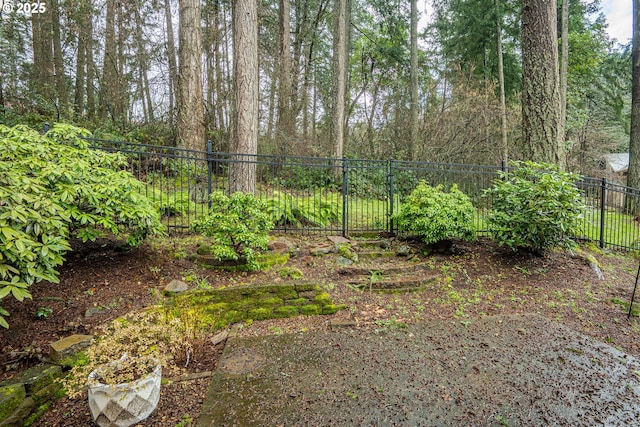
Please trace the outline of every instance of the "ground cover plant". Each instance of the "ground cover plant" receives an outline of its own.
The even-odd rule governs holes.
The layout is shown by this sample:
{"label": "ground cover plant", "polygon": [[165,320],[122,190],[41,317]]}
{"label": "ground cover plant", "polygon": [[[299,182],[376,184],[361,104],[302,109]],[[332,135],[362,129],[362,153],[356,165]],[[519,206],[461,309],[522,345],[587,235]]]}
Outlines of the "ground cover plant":
{"label": "ground cover plant", "polygon": [[[600,281],[583,257],[552,251],[544,258],[525,253],[512,253],[485,239],[470,243],[457,242],[457,255],[421,255],[420,245],[412,246],[412,259],[394,256],[394,248],[408,243],[389,239],[391,256],[367,257],[367,241],[351,240],[361,259],[353,267],[363,271],[365,281],[375,273],[377,284],[390,280],[402,280],[402,273],[389,273],[390,268],[413,277],[435,275],[436,279],[420,290],[406,293],[379,293],[351,285],[338,262],[338,252],[320,256],[309,256],[310,249],[330,241],[322,236],[287,236],[277,237],[297,250],[286,266],[276,266],[267,271],[243,272],[218,272],[202,268],[191,256],[202,239],[180,236],[149,240],[140,247],[123,252],[117,242],[103,239],[85,244],[72,240],[74,250],[67,256],[71,260],[60,268],[60,284],[39,283],[32,287],[33,299],[19,304],[13,300],[7,302],[12,314],[12,329],[0,331],[3,346],[1,360],[7,362],[1,375],[10,377],[15,371],[7,368],[26,366],[44,356],[49,342],[75,332],[96,333],[111,320],[148,305],[157,304],[159,291],[172,279],[196,276],[213,288],[281,282],[289,269],[295,268],[303,274],[305,280],[318,282],[336,303],[345,303],[349,308],[330,316],[317,316],[247,322],[240,331],[241,336],[326,330],[331,319],[355,322],[355,332],[384,334],[386,330],[403,330],[406,325],[426,320],[443,319],[464,326],[480,317],[504,314],[536,313],[640,357],[640,324],[635,316],[627,321],[625,307],[618,302],[628,302],[638,264],[632,257],[602,252],[590,246],[581,249],[596,259],[606,278]],[[213,332],[201,331],[192,343],[191,357],[185,375],[167,375],[158,409],[141,425],[158,426],[193,425],[210,381],[209,372],[215,368],[222,346],[209,344]],[[36,424],[43,426],[89,425],[91,420],[85,397],[60,399]],[[36,317],[41,306],[52,310],[46,318]],[[86,316],[89,308],[100,308],[97,314]],[[181,367],[186,363],[184,349],[179,360]],[[380,240],[372,242],[377,248]]]}
{"label": "ground cover plant", "polygon": [[[70,248],[68,239],[75,236],[85,241],[93,240],[107,232],[116,235],[126,235],[127,244],[138,245],[148,234],[160,232],[162,228],[154,205],[142,195],[143,185],[124,169],[127,165],[123,156],[89,149],[82,137],[88,135],[87,131],[70,125],[56,124],[44,136],[24,126],[8,127],[0,124],[0,302],[9,295],[21,301],[30,297],[29,287],[43,280],[53,283],[58,281],[56,268],[64,262],[64,255]],[[6,318],[9,313],[0,306],[0,326],[9,327]]]}

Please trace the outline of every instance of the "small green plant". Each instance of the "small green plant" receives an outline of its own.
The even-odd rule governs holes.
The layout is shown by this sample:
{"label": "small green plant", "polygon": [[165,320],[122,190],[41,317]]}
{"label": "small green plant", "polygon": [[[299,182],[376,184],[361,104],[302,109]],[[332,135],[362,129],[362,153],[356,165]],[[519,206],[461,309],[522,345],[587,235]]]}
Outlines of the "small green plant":
{"label": "small green plant", "polygon": [[193,419],[189,414],[185,414],[179,423],[177,423],[175,427],[184,427],[191,426],[194,420]]}
{"label": "small green plant", "polygon": [[524,249],[534,253],[541,253],[545,250],[557,247],[571,250],[576,246],[572,238],[580,233],[580,222],[585,208],[575,183],[578,178],[575,174],[561,172],[553,165],[529,162],[516,162],[514,170],[508,172],[499,172],[499,178],[495,180],[492,188],[486,191],[486,195],[492,198],[492,209],[488,219],[489,226],[494,239],[499,244],[515,250]]}
{"label": "small green plant", "polygon": [[422,238],[425,244],[432,244],[452,238],[459,238],[472,241],[475,237],[475,227],[473,223],[473,217],[475,210],[469,198],[456,187],[455,183],[447,193],[442,186],[433,187],[422,181],[413,191],[401,207],[400,212],[394,217],[399,231],[402,233],[418,235]]}
{"label": "small green plant", "polygon": [[379,270],[371,270],[370,272],[369,281],[370,293],[372,293],[372,289],[374,284],[378,282],[382,279],[382,272]]}
{"label": "small green plant", "polygon": [[242,257],[246,259],[247,267],[251,269],[258,269],[259,265],[255,256],[255,249],[266,249],[268,244],[268,232],[273,228],[273,224],[268,214],[264,203],[252,195],[238,192],[228,196],[219,191],[210,194],[211,209],[206,217],[193,225],[193,230],[213,239],[213,243],[210,249],[212,255],[219,260],[237,260]]}
{"label": "small green plant", "polygon": [[278,275],[283,279],[292,278],[290,279],[296,280],[300,279],[304,277],[304,273],[299,269],[295,267],[283,267],[283,268],[279,270]]}
{"label": "small green plant", "polygon": [[38,311],[36,312],[36,316],[37,318],[42,320],[46,319],[52,314],[53,310],[49,307],[39,307]]}

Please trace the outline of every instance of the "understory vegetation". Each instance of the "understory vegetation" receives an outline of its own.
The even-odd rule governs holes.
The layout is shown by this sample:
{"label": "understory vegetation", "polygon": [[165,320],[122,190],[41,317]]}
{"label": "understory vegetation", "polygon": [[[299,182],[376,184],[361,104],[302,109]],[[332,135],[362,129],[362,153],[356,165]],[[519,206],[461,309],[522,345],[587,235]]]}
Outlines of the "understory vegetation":
{"label": "understory vegetation", "polygon": [[[156,207],[143,194],[143,184],[125,170],[127,163],[124,156],[90,149],[82,138],[88,132],[70,125],[56,124],[44,136],[24,126],[8,127],[0,124],[0,301],[10,295],[20,301],[30,297],[29,286],[41,281],[57,282],[57,267],[63,263],[65,253],[70,250],[69,239],[76,236],[84,241],[91,240],[108,233],[118,236],[124,235],[128,244],[137,245],[149,234],[162,232],[162,227]],[[10,314],[0,306],[0,326],[9,327],[5,317]]]}
{"label": "understory vegetation", "polygon": [[455,183],[447,193],[441,185],[433,187],[422,181],[403,203],[400,213],[395,218],[398,229],[401,233],[415,234],[421,237],[425,244],[429,245],[446,239],[459,238],[466,240],[473,240],[476,235],[473,219],[475,210],[468,196],[461,192]]}

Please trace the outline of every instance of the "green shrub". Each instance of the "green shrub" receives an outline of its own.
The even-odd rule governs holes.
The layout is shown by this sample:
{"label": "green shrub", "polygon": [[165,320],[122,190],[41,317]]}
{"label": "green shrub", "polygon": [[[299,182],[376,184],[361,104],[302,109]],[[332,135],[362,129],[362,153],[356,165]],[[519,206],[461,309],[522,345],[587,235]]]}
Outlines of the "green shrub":
{"label": "green shrub", "polygon": [[246,258],[249,269],[259,269],[254,252],[255,249],[266,249],[269,241],[268,232],[273,228],[273,224],[269,217],[265,204],[251,194],[237,193],[227,196],[219,190],[210,195],[211,207],[209,213],[205,218],[194,223],[193,230],[213,239],[213,244],[211,248],[211,253],[217,260],[236,260],[241,257]]}
{"label": "green shrub", "polygon": [[[137,244],[149,233],[162,231],[156,210],[149,200],[142,195],[142,184],[125,170],[126,162],[123,156],[89,149],[82,136],[89,136],[87,131],[70,125],[55,124],[45,136],[24,126],[8,127],[0,124],[0,301],[10,294],[20,301],[31,296],[27,287],[44,279],[54,283],[58,281],[56,268],[64,261],[63,255],[70,249],[68,239],[75,235],[84,241],[93,240],[108,231],[116,235],[128,233],[128,243]],[[9,314],[0,307],[0,326],[9,327],[4,317]]]}
{"label": "green shrub", "polygon": [[489,227],[495,241],[500,245],[508,246],[514,250],[523,249],[536,253],[555,247],[571,249],[576,245],[571,237],[579,234],[584,205],[575,183],[578,177],[574,174],[559,172],[554,165],[529,162],[516,162],[514,170],[507,173],[500,172],[500,177],[494,181],[493,187],[485,193],[492,198],[492,210],[488,218]]}
{"label": "green shrub", "polygon": [[471,240],[475,238],[475,228],[473,222],[474,208],[469,198],[453,184],[449,192],[445,192],[442,185],[435,187],[430,186],[422,180],[401,206],[400,212],[394,218],[400,233],[412,234],[420,236],[426,244],[432,244],[449,238],[460,238],[466,240]]}

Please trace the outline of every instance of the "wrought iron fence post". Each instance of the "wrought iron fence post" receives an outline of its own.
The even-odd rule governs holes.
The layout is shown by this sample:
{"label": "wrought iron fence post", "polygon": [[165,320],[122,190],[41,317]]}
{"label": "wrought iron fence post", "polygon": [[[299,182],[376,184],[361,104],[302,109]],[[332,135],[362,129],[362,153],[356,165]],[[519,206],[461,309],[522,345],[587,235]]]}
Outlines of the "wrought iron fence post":
{"label": "wrought iron fence post", "polygon": [[207,186],[208,194],[207,198],[208,202],[208,208],[211,209],[211,203],[210,196],[212,192],[212,188],[213,160],[213,155],[212,144],[211,140],[207,140]]}
{"label": "wrought iron fence post", "polygon": [[347,236],[348,209],[348,159],[344,156],[342,164],[343,168],[342,173],[343,173],[342,192],[342,202],[343,206],[342,211],[342,236],[345,237]]}
{"label": "wrought iron fence post", "polygon": [[599,242],[600,248],[604,248],[605,240],[605,220],[606,208],[606,191],[607,181],[605,177],[603,177],[601,183],[601,193],[600,216],[600,237]]}
{"label": "wrought iron fence post", "polygon": [[394,160],[395,159],[391,158],[388,163],[389,173],[389,212],[388,231],[390,235],[394,235],[394,223],[393,219],[394,211]]}
{"label": "wrought iron fence post", "polygon": [[502,160],[501,163],[501,168],[502,172],[506,172],[507,170],[507,162],[504,160]]}

